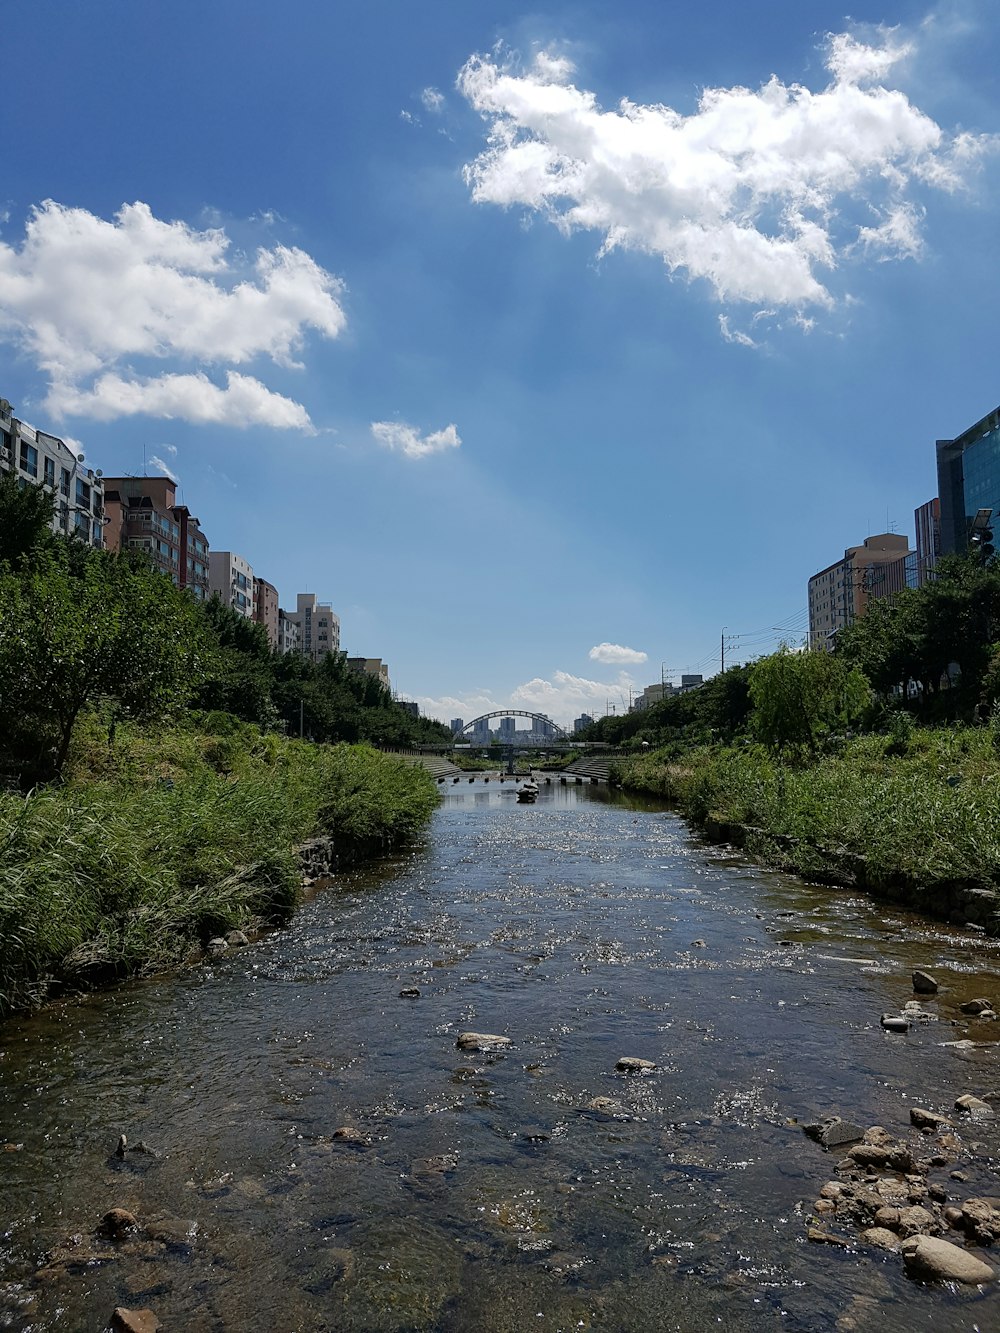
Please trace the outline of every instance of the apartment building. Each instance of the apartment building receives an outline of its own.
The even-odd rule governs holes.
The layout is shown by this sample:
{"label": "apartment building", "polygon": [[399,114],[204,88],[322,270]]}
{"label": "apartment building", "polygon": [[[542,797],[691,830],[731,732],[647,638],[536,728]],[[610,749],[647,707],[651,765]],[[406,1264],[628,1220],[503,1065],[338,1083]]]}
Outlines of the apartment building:
{"label": "apartment building", "polygon": [[290,618],[290,614],[279,608],[278,615],[278,640],[277,647],[279,652],[286,654],[300,651],[300,628],[298,623]]}
{"label": "apartment building", "polygon": [[172,579],[176,586],[187,588],[197,600],[204,601],[209,596],[209,544],[198,520],[186,506],[176,503],[176,482],[167,477],[108,477],[104,479],[107,520],[106,543],[109,549],[135,549],[144,551],[160,571]]}
{"label": "apartment building", "polygon": [[0,398],[0,471],[10,472],[18,477],[22,485],[31,484],[40,486],[52,495],[55,503],[52,525],[53,532],[76,536],[89,544],[99,547],[104,546],[105,508],[105,487],[101,471],[86,468],[84,455],[76,451],[59,438],[15,417],[10,402]]}
{"label": "apartment building", "polygon": [[248,619],[254,619],[254,576],[252,567],[244,557],[231,551],[210,551],[209,584],[212,596],[217,595],[224,604]]}
{"label": "apartment building", "polygon": [[917,553],[909,549],[908,537],[892,533],[885,533],[867,537],[862,545],[848,548],[843,558],[811,577],[808,586],[809,620],[809,645],[814,648],[832,648],[835,634],[863,615],[870,601],[896,593],[917,583]]}
{"label": "apartment building", "polygon": [[372,659],[358,656],[359,657],[348,657],[346,663],[349,670],[361,674],[368,674],[378,679],[385,688],[391,690],[391,686],[388,665],[379,658]]}
{"label": "apartment building", "polygon": [[255,576],[253,580],[253,620],[264,626],[270,647],[274,650],[279,647],[279,597],[276,587],[266,580]]}
{"label": "apartment building", "polygon": [[326,655],[340,652],[340,622],[331,605],[319,603],[314,593],[297,594],[295,612],[285,611],[281,613],[287,621],[295,625],[298,632],[298,651],[314,662],[320,662]]}

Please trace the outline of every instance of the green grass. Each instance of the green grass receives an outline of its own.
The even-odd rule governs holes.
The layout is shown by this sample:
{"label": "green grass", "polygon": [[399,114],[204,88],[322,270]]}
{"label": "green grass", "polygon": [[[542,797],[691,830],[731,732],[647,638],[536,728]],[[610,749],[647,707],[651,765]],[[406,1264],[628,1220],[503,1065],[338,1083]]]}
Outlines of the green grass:
{"label": "green grass", "polygon": [[81,728],[65,785],[41,789],[26,797],[0,794],[0,1015],[37,1003],[57,984],[86,985],[116,977],[154,972],[179,964],[212,934],[287,920],[300,899],[301,888],[295,846],[314,835],[330,834],[345,861],[376,855],[406,842],[423,828],[437,800],[435,785],[425,772],[363,746],[317,746],[265,736],[246,724],[213,724],[209,731],[193,729],[153,737],[121,729],[113,752],[95,726]]}
{"label": "green grass", "polygon": [[990,728],[945,730],[915,730],[903,745],[885,736],[868,736],[845,743],[838,753],[799,763],[783,762],[759,746],[700,749],[672,761],[656,754],[620,763],[617,776],[624,786],[668,796],[696,821],[713,820],[760,829],[769,837],[795,846],[771,847],[771,859],[800,870],[831,870],[847,855],[865,857],[870,882],[898,878],[925,886],[957,879],[991,888],[1000,883],[1000,762]]}

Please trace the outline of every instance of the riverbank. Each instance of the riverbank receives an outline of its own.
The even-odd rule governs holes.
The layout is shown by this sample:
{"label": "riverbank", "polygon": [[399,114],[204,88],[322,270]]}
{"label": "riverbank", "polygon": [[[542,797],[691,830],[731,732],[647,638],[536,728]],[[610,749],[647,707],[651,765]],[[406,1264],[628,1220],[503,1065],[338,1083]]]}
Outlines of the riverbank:
{"label": "riverbank", "polygon": [[713,840],[741,845],[753,859],[825,882],[857,887],[941,919],[976,924],[991,934],[1000,934],[1000,761],[992,728],[914,731],[905,737],[865,736],[846,743],[838,753],[790,763],[757,745],[694,749],[678,757],[664,751],[617,762],[613,776],[625,788],[666,797]]}
{"label": "riverbank", "polygon": [[303,876],[298,847],[320,837],[327,863],[345,864],[383,854],[407,842],[424,827],[438,799],[433,781],[425,772],[365,746],[320,746],[277,738],[223,715],[211,715],[189,728],[154,735],[122,726],[110,751],[103,730],[81,726],[63,784],[40,789],[27,796],[0,794],[0,1017],[39,1003],[53,992],[163,971],[199,955],[209,940],[235,930],[249,933],[289,918],[301,898]]}

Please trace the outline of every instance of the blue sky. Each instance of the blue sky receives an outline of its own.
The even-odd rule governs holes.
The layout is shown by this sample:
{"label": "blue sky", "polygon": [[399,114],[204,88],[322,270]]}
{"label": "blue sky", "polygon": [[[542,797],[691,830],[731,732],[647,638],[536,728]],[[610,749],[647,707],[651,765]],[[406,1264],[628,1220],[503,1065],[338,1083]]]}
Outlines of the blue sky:
{"label": "blue sky", "polygon": [[0,114],[0,391],[26,421],[75,440],[108,475],[169,467],[216,548],[240,551],[289,603],[306,589],[334,602],[348,652],[387,659],[396,690],[447,720],[514,703],[565,719],[627,703],[629,689],[717,664],[721,630],[733,636],[732,661],[762,652],[805,623],[807,577],[886,524],[912,534],[912,509],[935,494],[934,439],[959,433],[1000,402],[996,325],[1000,207],[1000,23],[993,0],[834,4],[574,0],[573,4],[388,0],[337,6],[322,0],[174,0],[167,5],[37,3],[6,10],[3,34],[20,79]]}

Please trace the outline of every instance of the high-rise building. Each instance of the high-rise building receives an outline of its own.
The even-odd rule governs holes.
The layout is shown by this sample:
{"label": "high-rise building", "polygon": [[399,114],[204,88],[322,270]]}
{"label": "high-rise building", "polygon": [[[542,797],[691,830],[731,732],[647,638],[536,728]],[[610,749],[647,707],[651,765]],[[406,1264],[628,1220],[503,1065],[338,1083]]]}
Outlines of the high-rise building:
{"label": "high-rise building", "polygon": [[916,539],[916,564],[917,583],[920,587],[934,577],[934,570],[941,553],[941,511],[939,498],[936,497],[914,510]]}
{"label": "high-rise building", "polygon": [[104,479],[107,519],[106,543],[110,549],[130,548],[144,551],[159,570],[171,578],[177,586],[188,588],[195,598],[203,601],[209,594],[209,546],[198,519],[192,515],[187,507],[176,503],[176,482],[166,477],[108,477]]}
{"label": "high-rise building", "polygon": [[398,706],[411,716],[418,719],[420,715],[419,704],[415,701],[397,700]]}
{"label": "high-rise building", "polygon": [[457,736],[464,730],[464,722],[462,718],[454,718],[450,720],[450,728],[453,734]]}
{"label": "high-rise building", "polygon": [[573,731],[575,735],[594,723],[594,719],[589,715],[583,713],[573,721]]}
{"label": "high-rise building", "polygon": [[290,618],[289,614],[279,608],[278,617],[278,651],[282,653],[300,652],[300,628],[297,622]]}
{"label": "high-rise building", "polygon": [[254,619],[254,576],[252,567],[246,559],[232,551],[214,551],[210,552],[210,583],[211,593],[218,596],[222,603],[248,619]]}
{"label": "high-rise building", "polygon": [[515,739],[516,725],[515,718],[510,716],[500,718],[499,727],[499,737],[501,741],[507,742],[511,742]]}
{"label": "high-rise building", "polygon": [[256,576],[253,579],[253,619],[265,628],[269,644],[272,649],[277,649],[279,644],[279,599],[277,589],[266,580]]}
{"label": "high-rise building", "polygon": [[36,484],[53,496],[54,504],[52,531],[73,536],[99,548],[104,545],[105,510],[104,483],[101,472],[84,466],[84,455],[75,451],[61,439],[16,418],[8,401],[0,398],[0,471],[13,473],[24,483]]}
{"label": "high-rise building", "polygon": [[474,744],[481,745],[488,745],[491,740],[491,736],[488,718],[481,718],[476,720],[471,733],[471,739]]}
{"label": "high-rise building", "polygon": [[297,650],[304,656],[317,663],[330,654],[340,653],[340,622],[331,605],[319,603],[314,593],[299,593],[297,597],[296,610],[283,612],[284,618],[298,627],[299,642]]}
{"label": "high-rise building", "polygon": [[960,553],[967,550],[970,526],[979,509],[989,509],[994,516],[1000,515],[1000,406],[953,440],[938,440],[936,444],[942,554]]}
{"label": "high-rise building", "polygon": [[871,600],[891,595],[908,586],[914,586],[917,578],[916,553],[910,550],[907,537],[896,534],[886,533],[867,537],[862,545],[848,548],[843,558],[810,578],[808,588],[809,614],[809,645],[813,648],[832,648],[836,633],[862,616]]}

